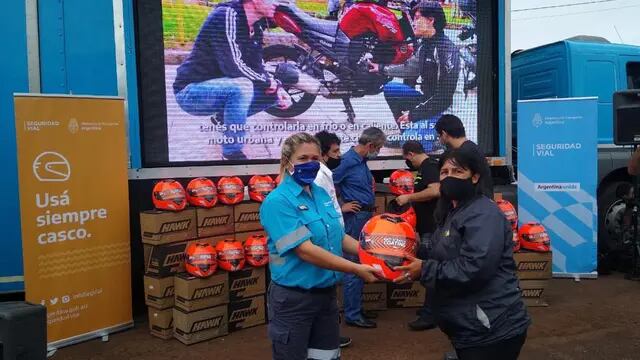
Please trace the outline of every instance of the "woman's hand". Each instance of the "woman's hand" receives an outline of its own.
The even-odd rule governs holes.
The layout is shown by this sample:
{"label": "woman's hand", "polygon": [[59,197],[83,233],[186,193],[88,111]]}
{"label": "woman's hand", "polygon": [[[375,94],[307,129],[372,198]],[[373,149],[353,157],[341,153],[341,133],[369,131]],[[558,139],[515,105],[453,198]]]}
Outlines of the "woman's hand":
{"label": "woman's hand", "polygon": [[401,271],[404,273],[397,278],[392,281],[400,284],[407,283],[419,279],[422,269],[422,260],[416,258],[412,256],[408,255],[407,258],[410,262],[408,265],[394,267],[393,271]]}
{"label": "woman's hand", "polygon": [[375,282],[382,277],[381,271],[369,265],[360,264],[356,264],[356,267],[353,273],[358,276],[368,283]]}
{"label": "woman's hand", "polygon": [[362,209],[361,208],[360,204],[356,201],[352,201],[352,202],[345,203],[341,206],[341,210],[343,213],[347,213],[351,212],[356,213],[360,211]]}

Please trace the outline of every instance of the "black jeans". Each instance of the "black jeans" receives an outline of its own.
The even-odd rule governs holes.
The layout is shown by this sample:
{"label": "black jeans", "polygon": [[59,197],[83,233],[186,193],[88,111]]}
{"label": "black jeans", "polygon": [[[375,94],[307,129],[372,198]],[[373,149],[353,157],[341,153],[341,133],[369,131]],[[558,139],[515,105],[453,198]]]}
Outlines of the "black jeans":
{"label": "black jeans", "polygon": [[503,341],[486,346],[461,349],[456,349],[457,356],[459,360],[516,360],[520,353],[521,349],[525,342],[527,334],[526,331],[524,333]]}

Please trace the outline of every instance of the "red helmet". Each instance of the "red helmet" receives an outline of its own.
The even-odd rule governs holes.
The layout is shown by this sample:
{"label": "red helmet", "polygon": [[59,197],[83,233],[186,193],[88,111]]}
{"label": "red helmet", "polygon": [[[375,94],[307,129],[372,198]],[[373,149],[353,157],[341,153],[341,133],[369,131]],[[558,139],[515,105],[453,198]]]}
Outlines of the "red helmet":
{"label": "red helmet", "polygon": [[280,174],[275,178],[275,183],[277,187],[281,182],[282,180],[282,175]]}
{"label": "red helmet", "polygon": [[513,233],[513,252],[517,252],[519,251],[521,247],[519,239],[518,232],[514,230]]}
{"label": "red helmet", "polygon": [[509,201],[505,200],[498,200],[496,203],[500,209],[504,214],[509,222],[511,223],[512,229],[517,229],[518,221],[518,216],[516,210],[512,204]]}
{"label": "red helmet", "polygon": [[225,240],[217,243],[216,248],[219,267],[230,272],[241,270],[244,266],[245,262],[245,253],[241,242],[230,239]]}
{"label": "red helmet", "polygon": [[264,266],[268,263],[269,259],[269,254],[267,244],[267,240],[265,236],[260,234],[256,234],[251,236],[245,241],[244,245],[244,249],[246,260],[249,264],[255,267],[259,267]]}
{"label": "red helmet", "polygon": [[185,190],[181,184],[175,180],[171,179],[167,179],[157,182],[155,185],[152,192],[152,200],[155,208],[160,210],[179,211],[183,210],[186,206],[187,203]]}
{"label": "red helmet", "polygon": [[210,208],[216,205],[217,201],[217,191],[215,183],[211,180],[207,178],[195,178],[188,183],[186,191],[188,201],[190,205],[206,208]]}
{"label": "red helmet", "polygon": [[360,235],[359,244],[359,258],[361,263],[370,265],[382,271],[384,278],[388,280],[392,280],[402,275],[402,272],[391,270],[396,266],[409,264],[405,256],[410,255],[415,256],[417,245],[415,230],[406,222],[398,216],[390,214],[381,214],[373,217],[366,223]]}
{"label": "red helmet", "polygon": [[388,203],[386,211],[391,214],[398,215],[404,220],[410,224],[414,229],[417,224],[417,216],[413,207],[408,203],[402,206],[399,206],[395,199]]}
{"label": "red helmet", "polygon": [[389,188],[391,192],[396,195],[409,194],[414,193],[414,179],[412,173],[406,170],[396,170],[391,174],[390,179],[390,183]]}
{"label": "red helmet", "polygon": [[520,228],[519,233],[520,244],[522,249],[539,252],[550,252],[550,239],[545,229],[541,224],[537,223],[530,222],[525,224]]}
{"label": "red helmet", "polygon": [[275,183],[271,177],[267,175],[262,176],[254,175],[249,181],[249,195],[251,199],[258,202],[262,202],[270,192],[274,190],[275,186]]}
{"label": "red helmet", "polygon": [[210,276],[215,273],[217,266],[216,251],[211,244],[204,242],[194,242],[189,244],[185,252],[186,257],[185,264],[185,270],[190,274],[194,276],[204,278]]}
{"label": "red helmet", "polygon": [[237,177],[222,177],[218,183],[218,198],[221,202],[225,204],[230,205],[236,204],[242,201],[244,197],[244,185],[241,179]]}

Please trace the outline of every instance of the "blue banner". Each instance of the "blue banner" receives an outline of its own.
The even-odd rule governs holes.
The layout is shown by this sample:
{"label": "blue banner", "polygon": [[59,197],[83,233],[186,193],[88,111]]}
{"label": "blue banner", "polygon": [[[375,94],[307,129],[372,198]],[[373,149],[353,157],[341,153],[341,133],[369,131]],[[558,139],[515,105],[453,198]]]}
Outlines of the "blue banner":
{"label": "blue banner", "polygon": [[550,237],[553,254],[553,273],[558,276],[597,276],[597,270],[597,120],[597,98],[550,99],[518,101],[518,204],[520,225],[527,222],[539,222],[545,227]]}

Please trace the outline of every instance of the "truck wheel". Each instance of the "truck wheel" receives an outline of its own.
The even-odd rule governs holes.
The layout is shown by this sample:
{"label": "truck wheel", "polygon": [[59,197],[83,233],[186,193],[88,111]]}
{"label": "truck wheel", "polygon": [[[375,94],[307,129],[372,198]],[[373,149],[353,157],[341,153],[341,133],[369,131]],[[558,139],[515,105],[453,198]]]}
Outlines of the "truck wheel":
{"label": "truck wheel", "polygon": [[[616,195],[616,190],[620,184],[629,183],[626,181],[614,181],[605,185],[604,189],[598,197],[598,257],[600,261],[599,266],[609,268],[608,263],[610,263],[618,250],[618,243],[622,235],[622,216],[626,208],[625,204]],[[615,263],[610,265],[615,267]]]}

